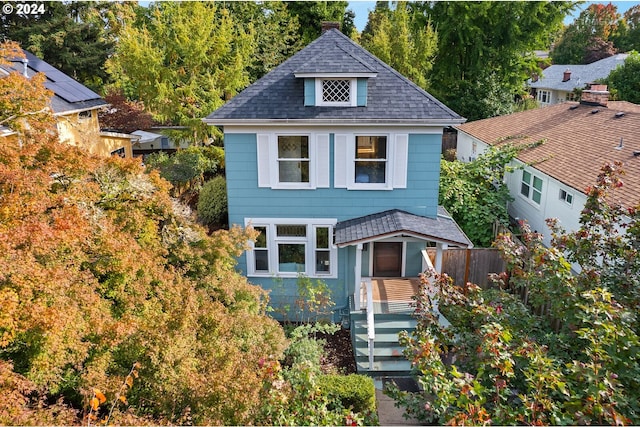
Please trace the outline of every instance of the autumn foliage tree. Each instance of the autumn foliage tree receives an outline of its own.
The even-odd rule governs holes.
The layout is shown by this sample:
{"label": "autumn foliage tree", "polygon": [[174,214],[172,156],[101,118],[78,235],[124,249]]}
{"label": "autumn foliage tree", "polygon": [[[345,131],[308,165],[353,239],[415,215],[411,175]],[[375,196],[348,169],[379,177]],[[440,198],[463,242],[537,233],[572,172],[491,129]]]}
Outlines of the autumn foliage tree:
{"label": "autumn foliage tree", "polygon": [[77,148],[59,143],[51,115],[47,113],[48,95],[39,76],[29,79],[14,73],[0,80],[1,124],[17,131],[17,138],[5,138],[0,145],[0,393],[0,424],[55,424],[96,423],[108,416],[100,406],[90,413],[97,418],[87,419],[96,388],[113,402],[134,365],[138,377],[111,415],[112,423],[249,424],[259,404],[263,376],[258,363],[265,358],[279,359],[284,348],[284,335],[279,325],[265,315],[267,294],[234,271],[235,259],[255,232],[236,228],[210,235],[190,220],[188,210],[168,196],[169,185],[155,170],[147,171],[137,160],[95,158]]}
{"label": "autumn foliage tree", "polygon": [[[427,421],[460,425],[636,425],[640,420],[640,329],[637,316],[640,297],[638,291],[639,263],[640,210],[636,207],[625,208],[615,204],[615,191],[623,185],[620,165],[606,164],[594,185],[587,190],[588,199],[582,212],[580,228],[572,233],[560,229],[554,221],[550,221],[554,234],[551,247],[544,247],[541,234],[532,232],[524,223],[522,241],[518,242],[508,235],[500,236],[496,243],[507,264],[507,272],[494,277],[496,285],[494,289],[483,290],[470,284],[463,290],[455,287],[446,275],[425,276],[417,301],[418,326],[415,333],[401,338],[407,346],[406,354],[412,361],[424,392],[412,394],[396,390],[389,391],[411,414]],[[451,327],[442,327],[432,310],[434,300],[451,323]],[[579,272],[574,274],[570,262],[579,264]],[[435,285],[436,295],[429,292]]]}

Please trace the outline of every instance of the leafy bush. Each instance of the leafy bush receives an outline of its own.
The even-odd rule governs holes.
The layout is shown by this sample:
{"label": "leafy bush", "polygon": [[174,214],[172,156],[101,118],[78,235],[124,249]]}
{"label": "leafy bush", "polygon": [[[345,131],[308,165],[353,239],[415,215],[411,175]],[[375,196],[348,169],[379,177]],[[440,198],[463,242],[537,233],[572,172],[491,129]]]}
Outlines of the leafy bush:
{"label": "leafy bush", "polygon": [[197,206],[197,211],[198,217],[205,225],[218,225],[222,226],[227,224],[228,220],[228,207],[226,187],[226,179],[222,176],[218,176],[211,180],[206,182],[201,189]]}
{"label": "leafy bush", "polygon": [[329,374],[318,377],[318,383],[322,394],[326,396],[330,402],[334,402],[338,403],[345,408],[350,408],[356,412],[375,416],[376,410],[375,389],[373,379],[367,376],[355,374],[348,375]]}
{"label": "leafy bush", "polygon": [[170,156],[163,152],[153,153],[147,157],[146,162],[148,168],[157,169],[162,177],[170,182],[174,186],[173,195],[178,196],[186,191],[195,190],[199,190],[207,174],[212,174],[216,172],[218,165],[216,158],[217,155],[212,151],[218,147],[205,147],[194,146],[184,149],[180,149]]}

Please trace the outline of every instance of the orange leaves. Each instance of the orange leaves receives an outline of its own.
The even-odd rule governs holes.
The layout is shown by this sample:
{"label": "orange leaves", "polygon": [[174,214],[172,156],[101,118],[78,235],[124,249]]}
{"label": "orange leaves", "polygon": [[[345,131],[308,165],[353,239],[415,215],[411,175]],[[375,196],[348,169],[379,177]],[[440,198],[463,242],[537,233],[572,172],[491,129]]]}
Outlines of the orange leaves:
{"label": "orange leaves", "polygon": [[104,394],[99,390],[94,388],[94,395],[99,401],[99,403],[104,403],[106,400],[106,398]]}

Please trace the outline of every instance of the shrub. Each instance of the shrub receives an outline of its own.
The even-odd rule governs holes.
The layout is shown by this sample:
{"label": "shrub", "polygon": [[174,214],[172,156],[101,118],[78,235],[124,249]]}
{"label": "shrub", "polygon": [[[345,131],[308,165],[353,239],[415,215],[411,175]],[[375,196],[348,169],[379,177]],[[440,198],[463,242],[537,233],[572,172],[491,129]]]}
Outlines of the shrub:
{"label": "shrub", "polygon": [[343,408],[351,408],[354,412],[366,414],[375,414],[376,410],[375,389],[373,379],[366,376],[355,374],[348,375],[330,374],[318,376],[318,383],[322,394],[326,396],[330,402],[339,402]]}
{"label": "shrub", "polygon": [[228,209],[226,187],[226,180],[222,175],[217,177],[205,183],[200,193],[197,208],[198,218],[207,225],[226,225],[228,220]]}

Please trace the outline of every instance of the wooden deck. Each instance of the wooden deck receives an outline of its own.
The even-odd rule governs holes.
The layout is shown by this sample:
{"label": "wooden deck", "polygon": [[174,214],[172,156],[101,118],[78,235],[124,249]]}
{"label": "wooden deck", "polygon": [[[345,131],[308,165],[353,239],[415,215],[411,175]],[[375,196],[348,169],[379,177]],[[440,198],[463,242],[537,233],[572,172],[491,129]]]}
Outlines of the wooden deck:
{"label": "wooden deck", "polygon": [[418,293],[419,278],[372,278],[374,313],[409,313],[413,312],[413,301],[412,297]]}

